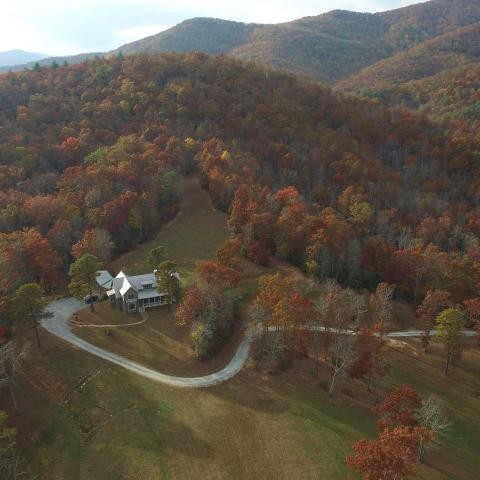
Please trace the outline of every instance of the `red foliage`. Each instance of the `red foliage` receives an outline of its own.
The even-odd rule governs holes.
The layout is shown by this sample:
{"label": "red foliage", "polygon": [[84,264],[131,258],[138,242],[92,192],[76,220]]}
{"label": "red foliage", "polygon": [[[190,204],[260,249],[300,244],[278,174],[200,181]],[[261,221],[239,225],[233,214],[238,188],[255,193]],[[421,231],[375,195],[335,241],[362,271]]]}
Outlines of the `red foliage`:
{"label": "red foliage", "polygon": [[249,243],[247,253],[247,257],[254,263],[261,266],[268,266],[270,263],[270,256],[268,251],[262,243],[254,240]]}
{"label": "red foliage", "polygon": [[238,272],[228,266],[212,261],[198,261],[196,267],[196,272],[201,281],[219,289],[233,288],[238,284],[239,278]]}
{"label": "red foliage", "polygon": [[379,430],[387,428],[404,427],[414,427],[419,424],[416,415],[418,410],[421,406],[422,402],[420,397],[414,388],[408,385],[404,385],[397,388],[389,394],[382,404],[378,405],[375,409],[375,413],[379,418],[377,422],[377,426]]}
{"label": "red foliage", "polygon": [[391,429],[387,429],[382,432],[377,440],[362,440],[354,444],[355,456],[347,458],[347,464],[359,473],[366,480],[379,480],[394,479],[399,480],[404,479],[413,473],[413,465],[418,461],[418,450],[420,441],[428,441],[429,437],[429,432],[422,428],[411,429],[403,427],[399,427]]}

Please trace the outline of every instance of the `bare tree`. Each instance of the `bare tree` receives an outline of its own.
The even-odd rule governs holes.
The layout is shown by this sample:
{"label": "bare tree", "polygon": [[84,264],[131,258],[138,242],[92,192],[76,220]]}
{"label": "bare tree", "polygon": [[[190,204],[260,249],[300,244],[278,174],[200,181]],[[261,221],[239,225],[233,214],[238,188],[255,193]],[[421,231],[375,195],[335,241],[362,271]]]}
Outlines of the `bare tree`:
{"label": "bare tree", "polygon": [[259,339],[257,343],[257,355],[263,354],[265,352],[267,339],[268,339],[268,333],[267,314],[265,310],[262,306],[255,302],[250,307],[248,312],[249,320],[250,320],[248,328],[249,333],[255,338]]}
{"label": "bare tree", "polygon": [[[437,402],[430,396],[425,400],[422,401],[422,405],[418,414],[418,419],[420,426],[425,427],[431,434],[433,441],[444,435],[447,432],[451,425],[445,413]],[[419,458],[421,462],[432,442],[426,443],[420,440],[419,445]]]}
{"label": "bare tree", "polygon": [[323,283],[320,295],[315,305],[316,314],[312,323],[312,331],[311,335],[313,364],[312,369],[312,375],[316,375],[318,363],[320,358],[320,353],[323,345],[325,361],[327,360],[331,338],[332,314],[332,307],[338,294],[342,289],[335,280],[329,279]]}
{"label": "bare tree", "polygon": [[357,331],[360,327],[361,320],[364,314],[368,312],[368,306],[366,301],[365,296],[357,294],[355,291],[350,288],[346,290],[346,298],[350,305],[353,315],[353,322],[352,329]]}
{"label": "bare tree", "polygon": [[371,295],[370,300],[371,305],[375,322],[380,328],[380,335],[384,336],[385,330],[391,322],[393,315],[393,309],[392,300],[395,287],[394,285],[390,285],[386,283],[380,283],[375,292]]}
{"label": "bare tree", "polygon": [[26,344],[19,348],[15,343],[10,341],[0,346],[0,388],[7,386],[16,415],[20,414],[15,394],[16,378],[22,367],[23,361],[27,353],[28,345]]}
{"label": "bare tree", "polygon": [[345,332],[336,332],[333,336],[331,347],[331,364],[333,371],[330,383],[329,391],[329,395],[333,394],[338,378],[343,375],[354,360],[353,335]]}
{"label": "bare tree", "polygon": [[357,321],[362,310],[361,303],[351,289],[341,290],[337,296],[336,301],[333,306],[333,312],[334,324],[331,331],[330,356],[330,363],[333,370],[328,394],[332,395],[338,378],[345,374],[348,369],[354,361],[355,354],[354,343],[354,337],[352,334],[352,328],[356,330],[358,326]]}

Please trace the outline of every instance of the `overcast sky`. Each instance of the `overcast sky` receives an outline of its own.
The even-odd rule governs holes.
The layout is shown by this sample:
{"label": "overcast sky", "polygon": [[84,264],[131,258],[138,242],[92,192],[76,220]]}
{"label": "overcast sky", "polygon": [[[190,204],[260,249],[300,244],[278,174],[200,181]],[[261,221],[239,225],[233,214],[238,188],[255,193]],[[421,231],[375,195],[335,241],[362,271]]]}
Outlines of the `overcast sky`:
{"label": "overcast sky", "polygon": [[206,16],[247,22],[268,23],[277,23],[296,19],[303,16],[319,14],[334,9],[345,9],[364,12],[372,12],[392,9],[416,3],[421,0],[213,0],[13,0],[0,0],[0,50],[21,49],[54,55],[63,55],[91,51],[107,51],[120,45],[164,30],[188,18]]}

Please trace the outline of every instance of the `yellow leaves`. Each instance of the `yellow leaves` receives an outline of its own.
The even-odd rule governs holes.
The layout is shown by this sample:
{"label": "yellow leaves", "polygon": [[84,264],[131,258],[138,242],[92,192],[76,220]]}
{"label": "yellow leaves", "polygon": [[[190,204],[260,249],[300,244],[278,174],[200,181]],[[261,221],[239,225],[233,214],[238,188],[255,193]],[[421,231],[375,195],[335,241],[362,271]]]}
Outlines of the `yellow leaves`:
{"label": "yellow leaves", "polygon": [[367,202],[362,202],[358,203],[355,203],[350,206],[350,215],[353,222],[359,225],[364,226],[369,223],[373,216],[374,211],[372,206]]}
{"label": "yellow leaves", "polygon": [[231,158],[230,153],[226,150],[224,150],[220,157],[223,162],[230,162]]}

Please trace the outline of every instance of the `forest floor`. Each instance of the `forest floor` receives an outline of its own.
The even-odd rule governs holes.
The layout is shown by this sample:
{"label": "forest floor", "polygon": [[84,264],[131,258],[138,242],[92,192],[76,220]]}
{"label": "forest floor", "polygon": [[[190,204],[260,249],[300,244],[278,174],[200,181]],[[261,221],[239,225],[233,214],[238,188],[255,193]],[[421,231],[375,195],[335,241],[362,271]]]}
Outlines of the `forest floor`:
{"label": "forest floor", "polygon": [[[378,399],[360,382],[341,382],[333,397],[328,396],[321,382],[310,374],[310,360],[299,359],[286,371],[271,376],[248,366],[226,383],[203,389],[177,389],[157,384],[77,350],[42,331],[43,348],[40,352],[32,346],[25,370],[18,387],[18,398],[23,414],[15,419],[6,395],[0,397],[0,409],[6,409],[18,430],[20,451],[38,480],[89,480],[96,478],[115,480],[208,479],[322,479],[330,480],[359,478],[344,464],[355,440],[375,435],[374,418],[370,410]],[[425,395],[433,395],[442,403],[452,422],[452,427],[443,443],[435,447],[416,477],[425,480],[472,480],[478,478],[480,442],[477,433],[480,427],[480,353],[472,348],[448,378],[442,374],[443,351],[435,344],[430,355],[423,355],[417,340],[391,341],[387,351],[389,370],[378,386],[379,394],[407,381]],[[176,260],[185,279],[189,279],[196,259],[210,258],[227,235],[226,216],[214,210],[205,192],[189,178],[186,183],[183,213],[152,242],[118,259],[116,264],[126,268],[130,274],[145,270],[144,259],[149,249],[158,244],[166,245],[169,258]],[[145,325],[115,330],[111,339],[100,329],[83,329],[82,335],[97,335],[95,342],[115,342],[115,349],[152,367],[161,365],[165,373],[209,373],[227,360],[239,339],[236,335],[215,360],[203,363],[192,358],[188,342],[188,331],[177,328],[167,310],[157,309]],[[247,296],[254,293],[259,273],[290,268],[275,263],[270,270],[245,266],[245,278],[237,293]],[[403,327],[413,326],[407,309],[399,307],[398,323]],[[325,366],[318,376],[327,380],[330,371]],[[97,321],[106,305],[99,305]],[[124,317],[118,314],[115,321],[122,322]]]}

